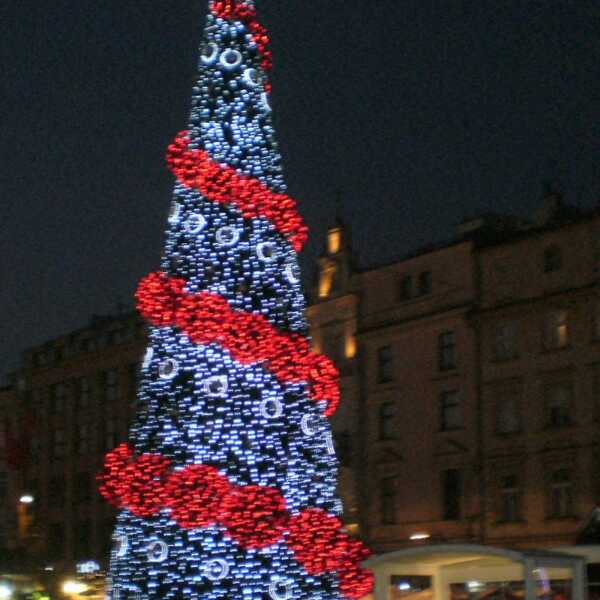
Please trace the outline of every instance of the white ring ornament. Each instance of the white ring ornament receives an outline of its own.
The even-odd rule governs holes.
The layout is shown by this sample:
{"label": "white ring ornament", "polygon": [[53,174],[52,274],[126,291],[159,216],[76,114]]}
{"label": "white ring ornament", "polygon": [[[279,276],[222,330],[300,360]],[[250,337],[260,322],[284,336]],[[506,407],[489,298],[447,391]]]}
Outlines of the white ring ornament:
{"label": "white ring ornament", "polygon": [[269,102],[268,95],[265,91],[261,95],[260,99],[261,105],[265,112],[269,113],[273,111]]}
{"label": "white ring ornament", "polygon": [[219,245],[225,247],[230,247],[236,245],[240,238],[240,232],[236,228],[228,226],[224,226],[217,230],[216,235],[216,240]]}
{"label": "white ring ornament", "polygon": [[[203,385],[206,394],[210,397],[216,398],[220,398],[224,397],[227,393],[228,389],[228,380],[227,376],[214,376],[206,379]],[[218,389],[213,389],[215,387]]]}
{"label": "white ring ornament", "polygon": [[147,369],[148,369],[154,356],[154,349],[150,346],[146,351],[142,364],[142,369],[146,370]]}
{"label": "white ring ornament", "polygon": [[287,279],[290,283],[295,284],[300,282],[299,269],[298,265],[294,263],[288,263],[285,268],[285,275]]}
{"label": "white ring ornament", "polygon": [[334,441],[333,436],[331,432],[326,433],[326,445],[329,456],[330,455],[334,456],[336,453]]}
{"label": "white ring ornament", "polygon": [[312,429],[310,425],[312,420],[316,417],[313,416],[315,415],[307,414],[302,417],[301,424],[301,429],[304,435],[308,437],[312,437],[317,433],[317,429]]}
{"label": "white ring ornament", "polygon": [[271,263],[277,260],[277,247],[272,243],[268,242],[264,242],[257,245],[257,249],[256,250],[258,258],[262,261],[266,263]]}
{"label": "white ring ornament", "polygon": [[[274,600],[291,600],[292,598],[291,584],[289,580],[282,578],[274,578],[271,582],[269,586],[269,593],[270,597]],[[280,589],[285,586],[285,590]]]}
{"label": "white ring ornament", "polygon": [[150,544],[147,549],[147,555],[149,562],[154,563],[159,563],[163,562],[168,559],[169,551],[168,545],[162,541],[155,541]]}
{"label": "white ring ornament", "polygon": [[[279,399],[268,398],[263,400],[260,405],[260,411],[262,415],[265,419],[272,420],[277,419],[281,417],[283,413],[283,405]],[[270,407],[274,408],[274,412],[269,411]]]}
{"label": "white ring ornament", "polygon": [[209,562],[202,566],[202,570],[205,574],[206,578],[213,582],[221,581],[227,578],[230,572],[230,567],[227,561],[221,559],[217,559]]}
{"label": "white ring ornament", "polygon": [[[239,51],[232,49],[227,49],[222,52],[219,59],[219,63],[224,69],[228,71],[232,71],[238,68],[242,63],[243,59],[242,55]],[[228,60],[228,58],[232,58],[235,60]]]}
{"label": "white ring ornament", "polygon": [[[205,65],[212,65],[216,62],[219,52],[219,47],[214,43],[212,42],[207,44],[201,53],[201,62]],[[210,50],[210,54],[205,54],[205,50]]]}
{"label": "white ring ornament", "polygon": [[113,538],[116,543],[115,554],[116,557],[119,558],[126,556],[127,552],[129,548],[129,543],[128,536],[125,534],[117,536]]}
{"label": "white ring ornament", "polygon": [[193,235],[198,233],[202,231],[206,226],[207,222],[204,216],[198,213],[194,213],[187,218],[186,222],[185,220],[184,228],[187,233]]}
{"label": "white ring ornament", "polygon": [[179,364],[175,359],[169,358],[164,361],[160,364],[158,369],[159,377],[164,380],[171,380],[177,376],[179,369]]}
{"label": "white ring ornament", "polygon": [[243,76],[243,80],[246,85],[251,88],[255,88],[259,86],[262,82],[259,74],[257,70],[252,68],[244,70]]}

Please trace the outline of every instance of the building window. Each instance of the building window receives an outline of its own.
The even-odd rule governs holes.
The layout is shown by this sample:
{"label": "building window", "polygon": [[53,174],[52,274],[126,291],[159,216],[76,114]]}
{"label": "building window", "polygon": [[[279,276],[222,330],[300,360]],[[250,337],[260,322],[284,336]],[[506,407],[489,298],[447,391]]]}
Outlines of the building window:
{"label": "building window", "polygon": [[544,327],[544,347],[547,349],[554,349],[563,348],[567,346],[569,342],[568,319],[568,312],[564,310],[559,310],[549,313],[546,317]]}
{"label": "building window", "polygon": [[456,345],[455,332],[449,331],[441,334],[438,339],[438,354],[439,370],[444,371],[451,370],[456,368]]}
{"label": "building window", "polygon": [[329,297],[332,292],[336,288],[337,274],[337,269],[335,265],[330,265],[323,268],[320,276],[319,287],[319,298],[325,298]]}
{"label": "building window", "polygon": [[431,271],[427,271],[420,273],[418,287],[419,285],[419,295],[426,295],[431,294],[432,290],[432,275]]}
{"label": "building window", "polygon": [[54,429],[54,428],[50,430],[49,440],[50,452],[50,456],[53,458],[60,458],[64,456],[65,452],[65,437],[64,430],[60,428]]}
{"label": "building window", "polygon": [[64,383],[58,383],[53,385],[51,389],[51,412],[56,415],[60,415],[63,414],[65,406],[66,388]]}
{"label": "building window", "polygon": [[337,229],[330,229],[328,232],[328,253],[332,255],[338,253],[341,249],[341,245],[342,233],[340,229],[336,228]]}
{"label": "building window", "polygon": [[519,404],[518,398],[514,395],[507,395],[498,399],[496,405],[496,432],[499,434],[506,434],[519,433],[521,428]]}
{"label": "building window", "polygon": [[77,409],[79,411],[83,411],[88,410],[91,396],[91,388],[89,378],[85,377],[81,377],[78,381]]}
{"label": "building window", "polygon": [[572,386],[566,382],[561,384],[551,385],[546,388],[546,399],[547,425],[550,427],[563,427],[573,424],[572,413],[572,399],[573,393]]}
{"label": "building window", "polygon": [[77,425],[77,429],[76,446],[76,450],[78,454],[87,454],[90,450],[90,429],[89,424],[84,422]]}
{"label": "building window", "polygon": [[392,402],[384,402],[379,409],[379,438],[382,440],[386,440],[393,439],[395,434],[395,404]]}
{"label": "building window", "polygon": [[512,475],[503,478],[501,484],[501,520],[504,522],[515,522],[520,520],[520,492],[518,484],[518,480],[516,476]]}
{"label": "building window", "polygon": [[550,516],[556,518],[571,516],[573,511],[573,502],[572,483],[569,471],[566,469],[559,469],[552,474],[550,485]]}
{"label": "building window", "polygon": [[394,524],[396,521],[396,480],[392,477],[381,479],[380,488],[381,512],[381,524]]}
{"label": "building window", "polygon": [[500,361],[505,360],[510,360],[516,358],[518,354],[516,340],[517,328],[514,322],[499,324],[495,331],[494,344],[494,355],[495,359]]}
{"label": "building window", "polygon": [[443,516],[443,520],[457,520],[461,518],[462,492],[462,477],[461,472],[457,469],[450,469],[443,472],[443,503],[444,501]]}
{"label": "building window", "polygon": [[559,271],[562,269],[563,263],[562,250],[557,246],[552,246],[547,248],[544,252],[544,272],[549,273]]}
{"label": "building window", "polygon": [[393,352],[391,346],[386,346],[378,349],[377,355],[378,367],[378,381],[381,383],[389,382],[393,380]]}
{"label": "building window", "polygon": [[460,429],[464,426],[462,406],[460,395],[458,391],[455,390],[451,391],[446,391],[441,394],[440,401],[440,431],[450,431]]}
{"label": "building window", "polygon": [[105,400],[110,401],[118,400],[119,396],[119,373],[117,369],[112,369],[107,371],[103,375],[103,380]]}
{"label": "building window", "polygon": [[117,424],[115,419],[111,416],[107,416],[104,422],[103,435],[103,439],[101,443],[105,451],[115,448],[119,443],[119,434]]}
{"label": "building window", "polygon": [[413,294],[413,285],[412,278],[410,275],[406,275],[401,278],[399,285],[398,296],[400,301],[405,301],[411,299]]}

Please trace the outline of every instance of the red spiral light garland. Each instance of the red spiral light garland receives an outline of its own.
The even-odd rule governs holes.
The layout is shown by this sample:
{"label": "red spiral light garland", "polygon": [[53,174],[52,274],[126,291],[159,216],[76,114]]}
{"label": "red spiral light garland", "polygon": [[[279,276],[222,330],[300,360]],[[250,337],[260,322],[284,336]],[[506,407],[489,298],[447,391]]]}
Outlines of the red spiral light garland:
{"label": "red spiral light garland", "polygon": [[232,167],[215,162],[206,150],[189,150],[188,132],[181,132],[169,147],[167,158],[168,165],[181,184],[201,192],[206,198],[214,202],[235,206],[240,209],[244,218],[253,218],[260,217],[269,219],[281,234],[288,238],[297,252],[301,250],[308,238],[308,229],[297,209],[295,200],[284,194],[273,192],[261,181],[242,174]]}
{"label": "red spiral light garland", "polygon": [[186,333],[193,342],[200,344],[219,343],[229,351],[235,359],[244,364],[261,363],[279,379],[286,382],[308,382],[311,396],[315,401],[327,401],[326,415],[330,416],[335,413],[340,401],[339,372],[333,361],[324,355],[314,352],[306,338],[296,333],[281,333],[262,315],[232,309],[227,300],[218,294],[207,292],[191,294],[185,292],[185,279],[171,278],[164,272],[157,272],[149,275],[141,281],[136,294],[139,312],[151,323],[158,326],[176,326]]}
{"label": "red spiral light garland", "polygon": [[320,575],[330,572],[338,573],[342,592],[349,598],[359,598],[371,591],[373,586],[373,574],[359,565],[371,554],[359,540],[352,539],[344,530],[341,520],[320,509],[308,509],[296,515],[291,515],[287,508],[285,499],[279,490],[264,486],[236,486],[216,468],[205,465],[189,465],[175,472],[169,459],[158,454],[144,454],[138,457],[127,443],[106,454],[104,471],[98,476],[101,494],[111,503],[145,519],[154,516],[164,509],[170,509],[173,520],[187,530],[219,524],[226,529],[228,535],[246,549],[260,549],[285,541],[309,574]]}

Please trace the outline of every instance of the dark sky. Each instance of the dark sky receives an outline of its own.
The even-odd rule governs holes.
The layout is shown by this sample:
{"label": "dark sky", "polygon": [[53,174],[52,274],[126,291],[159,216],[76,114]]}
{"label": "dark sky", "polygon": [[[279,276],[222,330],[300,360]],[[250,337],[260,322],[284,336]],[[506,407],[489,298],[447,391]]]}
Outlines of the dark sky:
{"label": "dark sky", "polygon": [[[324,227],[334,217],[336,189],[343,189],[345,216],[354,225],[356,244],[366,264],[388,259],[427,243],[449,237],[461,218],[488,211],[530,213],[540,201],[542,179],[555,180],[572,203],[589,208],[600,199],[598,168],[600,137],[600,2],[591,0],[258,0],[264,22],[271,30],[276,61],[273,104],[291,194],[298,199],[313,233],[307,258],[320,252]],[[2,71],[0,100],[2,169],[0,175],[3,223],[0,232],[1,371],[15,365],[20,350],[86,323],[91,314],[112,312],[119,300],[130,303],[138,279],[158,265],[173,179],[163,164],[166,146],[185,125],[207,0],[9,0],[0,7]]]}

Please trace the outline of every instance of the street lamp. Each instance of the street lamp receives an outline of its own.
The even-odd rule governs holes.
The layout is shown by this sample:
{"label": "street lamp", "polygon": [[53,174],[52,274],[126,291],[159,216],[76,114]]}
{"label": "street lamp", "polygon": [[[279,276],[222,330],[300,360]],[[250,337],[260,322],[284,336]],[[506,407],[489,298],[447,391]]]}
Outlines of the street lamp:
{"label": "street lamp", "polygon": [[430,538],[430,534],[423,532],[419,532],[410,536],[410,540],[413,541],[417,541],[426,540]]}
{"label": "street lamp", "polygon": [[74,595],[82,594],[83,592],[87,591],[88,587],[84,584],[80,582],[73,580],[68,580],[63,583],[62,589],[65,594]]}
{"label": "street lamp", "polygon": [[20,497],[19,502],[22,504],[31,504],[35,501],[33,495],[29,494],[24,494]]}

